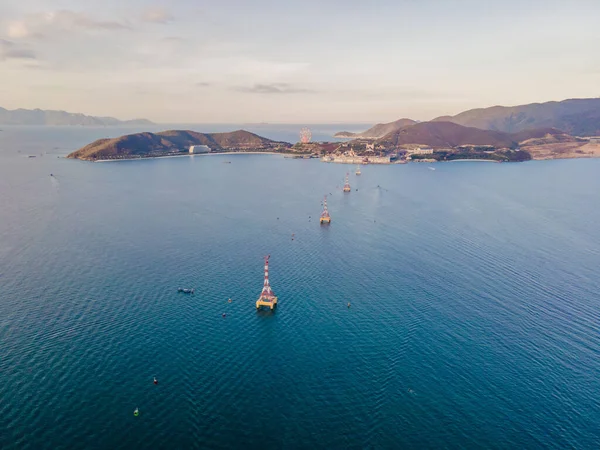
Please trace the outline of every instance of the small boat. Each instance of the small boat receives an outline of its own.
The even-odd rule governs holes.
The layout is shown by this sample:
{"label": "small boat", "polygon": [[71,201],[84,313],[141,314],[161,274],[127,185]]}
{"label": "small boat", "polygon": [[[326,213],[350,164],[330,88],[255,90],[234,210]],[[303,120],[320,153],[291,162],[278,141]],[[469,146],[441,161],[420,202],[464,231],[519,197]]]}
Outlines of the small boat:
{"label": "small boat", "polygon": [[153,382],[156,386],[158,383],[158,382],[155,376]]}
{"label": "small boat", "polygon": [[29,155],[29,158],[34,158],[37,156],[35,155]]}
{"label": "small boat", "polygon": [[194,294],[194,289],[182,288],[178,288],[178,292],[186,294]]}
{"label": "small boat", "polygon": [[139,410],[137,407],[134,411],[134,416],[136,416],[136,418],[139,414]]}

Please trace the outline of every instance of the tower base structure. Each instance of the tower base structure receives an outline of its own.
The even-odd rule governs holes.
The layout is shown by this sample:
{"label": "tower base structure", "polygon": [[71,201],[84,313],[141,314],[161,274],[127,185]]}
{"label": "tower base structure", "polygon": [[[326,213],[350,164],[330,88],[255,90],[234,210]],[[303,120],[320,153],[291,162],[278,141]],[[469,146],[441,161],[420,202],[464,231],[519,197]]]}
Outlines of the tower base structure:
{"label": "tower base structure", "polygon": [[265,297],[261,297],[257,300],[256,304],[256,308],[259,309],[263,306],[268,307],[272,310],[274,309],[274,308],[277,304],[277,297],[273,297],[269,298]]}

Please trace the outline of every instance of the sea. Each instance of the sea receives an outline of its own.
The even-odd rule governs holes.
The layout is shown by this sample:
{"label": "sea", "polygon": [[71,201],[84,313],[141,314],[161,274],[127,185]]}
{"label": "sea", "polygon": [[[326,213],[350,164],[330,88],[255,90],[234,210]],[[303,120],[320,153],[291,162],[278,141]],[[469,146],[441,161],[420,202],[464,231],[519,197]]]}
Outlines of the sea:
{"label": "sea", "polygon": [[[98,138],[116,136],[142,129],[0,127],[0,448],[5,449],[475,449],[599,449],[600,440],[600,160],[582,159],[499,164],[479,162],[363,166],[358,177],[354,166],[291,159],[278,155],[215,155],[94,163],[63,158],[70,152]],[[296,142],[301,125],[188,125],[199,132],[247,129],[269,138]],[[270,255],[270,284],[280,301],[274,312],[254,308],[263,285],[264,256]],[[330,139],[335,131],[365,129],[364,125],[312,125],[313,139]],[[329,226],[318,225],[325,194],[333,222]],[[352,192],[341,192],[347,172]],[[194,295],[178,293],[178,288],[195,288]]]}

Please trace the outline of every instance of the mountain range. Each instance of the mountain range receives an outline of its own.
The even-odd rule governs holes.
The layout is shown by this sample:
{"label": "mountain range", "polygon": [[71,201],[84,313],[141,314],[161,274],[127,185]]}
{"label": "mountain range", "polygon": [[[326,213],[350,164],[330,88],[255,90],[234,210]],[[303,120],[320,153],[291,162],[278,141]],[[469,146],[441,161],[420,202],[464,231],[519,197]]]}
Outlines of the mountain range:
{"label": "mountain range", "polygon": [[274,141],[243,130],[223,133],[202,133],[186,130],[170,130],[165,132],[153,133],[147,132],[132,134],[110,139],[100,139],[68,155],[68,158],[87,160],[118,159],[136,157],[163,156],[170,154],[180,154],[185,152],[190,145],[207,145],[214,151],[274,151],[292,147],[289,143]]}
{"label": "mountain range", "polygon": [[395,130],[376,140],[376,142],[387,147],[395,147],[412,144],[429,146],[435,148],[453,148],[461,146],[490,146],[496,148],[516,148],[520,142],[535,138],[539,139],[547,136],[564,135],[562,131],[551,128],[541,128],[513,133],[508,133],[500,131],[478,129],[473,127],[467,127],[449,122],[422,122]]}
{"label": "mountain range", "polygon": [[570,99],[558,102],[537,103],[510,107],[498,106],[469,110],[453,116],[441,116],[432,121],[450,122],[465,126],[501,131],[512,133],[524,130],[545,127],[555,128],[563,131],[568,134],[576,136],[595,136],[600,135],[600,98],[592,98],[588,99]]}
{"label": "mountain range", "polygon": [[[556,102],[537,103],[510,107],[496,106],[469,110],[453,116],[443,116],[435,118],[430,122],[449,122],[467,127],[511,133],[538,128],[553,128],[574,136],[600,136],[600,98],[590,98],[588,99],[572,99]],[[343,132],[337,133],[334,137],[350,138],[379,139],[389,133],[417,123],[408,119],[401,119],[394,122],[376,125],[362,133],[353,133]]]}
{"label": "mountain range", "polygon": [[102,117],[90,116],[78,113],[71,113],[63,111],[34,109],[35,110],[20,109],[10,110],[0,107],[0,125],[25,125],[48,126],[136,126],[154,125],[148,119],[121,120],[111,117]]}

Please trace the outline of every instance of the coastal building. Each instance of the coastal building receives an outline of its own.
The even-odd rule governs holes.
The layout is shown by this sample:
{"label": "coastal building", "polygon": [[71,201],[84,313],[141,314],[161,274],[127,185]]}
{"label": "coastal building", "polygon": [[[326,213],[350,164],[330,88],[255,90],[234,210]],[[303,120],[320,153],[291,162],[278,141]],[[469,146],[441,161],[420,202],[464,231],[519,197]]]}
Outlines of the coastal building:
{"label": "coastal building", "polygon": [[335,154],[322,157],[322,161],[327,162],[337,163],[352,164],[390,164],[391,160],[389,155],[383,156],[351,156]]}
{"label": "coastal building", "polygon": [[374,151],[375,149],[375,143],[366,143],[366,151]]}
{"label": "coastal building", "polygon": [[435,151],[431,148],[427,148],[415,147],[417,148],[407,150],[407,155],[417,154],[421,155],[424,154],[433,154],[434,152]]}
{"label": "coastal building", "polygon": [[192,154],[196,154],[209,153],[211,152],[211,148],[206,145],[193,145],[189,147],[189,153]]}

